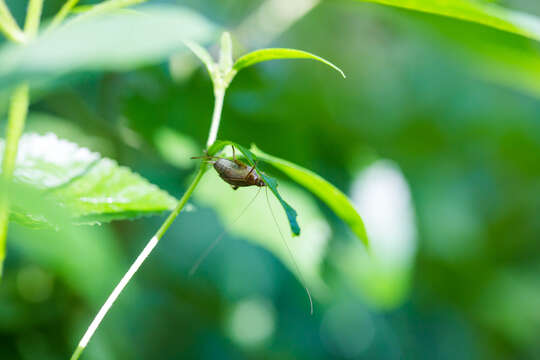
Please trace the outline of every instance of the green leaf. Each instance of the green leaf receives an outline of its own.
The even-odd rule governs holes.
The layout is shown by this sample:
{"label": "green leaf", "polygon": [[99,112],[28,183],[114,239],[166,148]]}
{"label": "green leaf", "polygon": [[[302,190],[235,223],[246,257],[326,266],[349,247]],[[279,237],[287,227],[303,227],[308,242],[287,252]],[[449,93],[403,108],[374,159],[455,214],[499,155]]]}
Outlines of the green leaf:
{"label": "green leaf", "polygon": [[186,44],[189,49],[202,61],[206,68],[211,78],[213,79],[216,65],[213,59],[207,50],[196,43],[191,41],[186,41]]}
{"label": "green leaf", "polygon": [[[19,146],[15,172],[14,175],[16,182],[29,185],[38,189],[46,189],[58,187],[67,183],[72,179],[81,175],[93,164],[100,158],[99,154],[90,152],[88,149],[79,147],[75,144],[64,140],[60,140],[53,134],[50,133],[46,135],[27,134],[22,138]],[[0,139],[0,159],[3,155],[4,149],[4,141]]]}
{"label": "green leaf", "polygon": [[63,204],[73,210],[73,216],[77,218],[77,222],[109,221],[116,219],[137,217],[141,215],[159,212],[174,208],[176,202],[172,197],[127,168],[119,166],[114,160],[103,158],[83,176],[74,180],[70,184],[55,191],[56,198]]}
{"label": "green leaf", "polygon": [[320,57],[305,51],[292,49],[280,48],[269,48],[267,49],[262,49],[251,52],[237,59],[233,67],[234,71],[239,71],[244,68],[264,61],[280,59],[310,59],[322,62],[340,73],[345,78],[346,76],[342,70],[332,63]]}
{"label": "green leaf", "polygon": [[[274,195],[278,200],[286,213],[292,233],[296,236],[300,234],[300,228],[297,221],[297,212],[282,198],[277,189],[278,184],[275,179],[261,172],[256,168],[257,173],[261,176]],[[257,160],[256,156],[251,151],[240,145],[231,141],[216,141],[208,150],[209,155],[213,156],[222,150],[225,146],[230,145],[240,150],[252,167],[256,164]]]}
{"label": "green leaf", "polygon": [[111,13],[146,1],[148,0],[107,0],[92,6],[86,11],[74,19],[77,21],[92,16],[100,16],[104,14]]}
{"label": "green leaf", "polygon": [[351,202],[344,193],[318,175],[311,171],[290,162],[265,153],[252,144],[251,152],[264,161],[269,163],[286,174],[298,183],[310,191],[328,205],[351,229],[356,236],[367,246],[369,246],[369,242],[363,221]]}
{"label": "green leaf", "polygon": [[277,189],[278,185],[276,179],[273,178],[261,172],[259,173],[264,180],[267,185],[278,200],[283,208],[287,216],[291,228],[292,234],[298,236],[300,233],[300,228],[297,222],[297,213],[288,203],[283,200]]}
{"label": "green leaf", "polygon": [[540,19],[532,15],[504,8],[498,5],[470,0],[360,0],[363,1],[376,3],[444,16],[477,23],[498,29],[504,31],[520,35],[536,40],[540,40]]}
{"label": "green leaf", "polygon": [[[322,276],[327,258],[328,245],[332,232],[313,196],[308,192],[292,182],[280,183],[279,188],[281,193],[285,192],[287,201],[297,207],[301,216],[302,234],[290,242],[286,237],[285,241],[293,253],[292,258],[289,253],[270,213],[265,194],[258,194],[260,189],[250,188],[240,189],[236,191],[231,190],[218,175],[204,177],[194,194],[197,203],[206,207],[212,207],[230,234],[235,237],[260,246],[275,255],[300,281],[304,281],[314,296],[324,298],[330,295],[328,286]],[[276,219],[280,228],[285,229],[289,227],[288,219],[280,213],[276,213]],[[269,195],[270,203],[275,212],[281,212],[278,200],[274,196]],[[215,239],[211,235],[200,247],[201,251]],[[293,261],[293,257],[300,267],[303,279],[301,279]],[[211,257],[219,259],[219,255],[215,254]],[[250,202],[248,211],[243,211]],[[258,260],[250,258],[250,262]],[[213,235],[220,235],[219,231]],[[257,193],[257,198],[253,201]]]}
{"label": "green leaf", "polygon": [[[177,200],[161,190],[127,168],[119,166],[116,162],[110,160],[68,141],[59,139],[53,134],[42,135],[26,134],[20,140],[14,181],[40,192],[41,196],[33,196],[47,202],[52,202],[69,214],[72,223],[80,224],[136,217],[156,213],[174,208]],[[29,204],[15,198],[13,219],[23,224],[36,226],[50,219],[47,213],[36,213],[29,208]],[[0,140],[0,160],[3,154],[4,143]]]}
{"label": "green leaf", "polygon": [[113,13],[70,22],[43,34],[32,42],[24,46],[18,46],[10,44],[4,45],[0,50],[0,85],[6,87],[27,80],[42,85],[63,75],[87,71],[110,70],[116,71],[131,69],[135,67],[164,60],[177,51],[185,47],[184,41],[208,42],[214,33],[214,26],[198,14],[188,9],[176,6],[157,5],[140,7],[140,13]]}

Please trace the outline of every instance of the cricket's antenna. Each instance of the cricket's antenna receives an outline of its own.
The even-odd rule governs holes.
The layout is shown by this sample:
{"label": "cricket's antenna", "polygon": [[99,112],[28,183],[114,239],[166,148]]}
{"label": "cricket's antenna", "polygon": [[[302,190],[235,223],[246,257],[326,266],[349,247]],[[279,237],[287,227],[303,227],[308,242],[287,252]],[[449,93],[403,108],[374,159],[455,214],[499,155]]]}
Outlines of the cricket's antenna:
{"label": "cricket's antenna", "polygon": [[212,251],[218,244],[227,232],[228,228],[238,221],[241,217],[248,209],[253,203],[256,199],[260,192],[261,188],[258,188],[257,192],[255,195],[234,220],[229,224],[227,226],[218,236],[206,249],[199,257],[191,268],[189,272],[189,276],[193,276],[201,264]]}
{"label": "cricket's antenna", "polygon": [[283,234],[282,233],[276,218],[273,212],[268,196],[268,191],[266,187],[266,198],[272,217],[285,246],[291,258],[297,273],[309,299],[310,307],[310,315],[313,315],[313,303],[311,294],[306,284],[305,280],[292,252]]}
{"label": "cricket's antenna", "polygon": [[190,157],[190,159],[202,159],[206,160],[213,159],[219,159],[219,157],[207,155],[202,155],[204,156],[198,156]]}

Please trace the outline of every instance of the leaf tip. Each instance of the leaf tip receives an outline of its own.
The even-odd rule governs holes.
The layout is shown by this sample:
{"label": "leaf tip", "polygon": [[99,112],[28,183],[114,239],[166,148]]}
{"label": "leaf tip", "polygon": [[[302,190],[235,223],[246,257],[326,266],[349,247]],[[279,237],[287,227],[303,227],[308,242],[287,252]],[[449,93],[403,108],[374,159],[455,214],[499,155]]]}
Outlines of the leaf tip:
{"label": "leaf tip", "polygon": [[342,70],[337,66],[329,62],[327,63],[335,70],[340,73],[343,78],[346,79],[347,77],[343,70]]}

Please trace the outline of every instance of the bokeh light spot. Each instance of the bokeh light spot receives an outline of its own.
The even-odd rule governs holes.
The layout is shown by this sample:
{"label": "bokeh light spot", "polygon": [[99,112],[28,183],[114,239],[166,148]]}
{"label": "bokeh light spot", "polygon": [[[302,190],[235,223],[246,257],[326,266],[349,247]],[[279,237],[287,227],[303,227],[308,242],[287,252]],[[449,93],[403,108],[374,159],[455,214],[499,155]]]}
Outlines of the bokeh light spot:
{"label": "bokeh light spot", "polygon": [[357,305],[349,303],[335,305],[327,311],[323,319],[321,326],[321,339],[325,347],[333,354],[347,358],[353,358],[358,356],[367,349],[372,342],[375,334],[374,324],[369,313]]}
{"label": "bokeh light spot", "polygon": [[238,303],[232,310],[228,320],[227,330],[232,339],[237,343],[243,346],[250,347],[255,347],[261,345],[269,340],[273,334],[275,329],[275,312],[273,307],[268,301],[261,299],[249,299]]}

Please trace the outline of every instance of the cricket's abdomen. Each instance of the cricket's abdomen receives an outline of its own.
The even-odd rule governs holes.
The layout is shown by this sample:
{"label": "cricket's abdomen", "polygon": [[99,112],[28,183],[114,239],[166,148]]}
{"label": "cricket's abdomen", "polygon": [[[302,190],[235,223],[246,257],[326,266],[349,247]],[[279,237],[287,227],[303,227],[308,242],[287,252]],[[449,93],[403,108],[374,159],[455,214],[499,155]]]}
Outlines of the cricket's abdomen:
{"label": "cricket's abdomen", "polygon": [[222,179],[234,187],[259,186],[264,183],[259,177],[255,170],[239,161],[233,161],[221,158],[214,162],[214,168]]}

